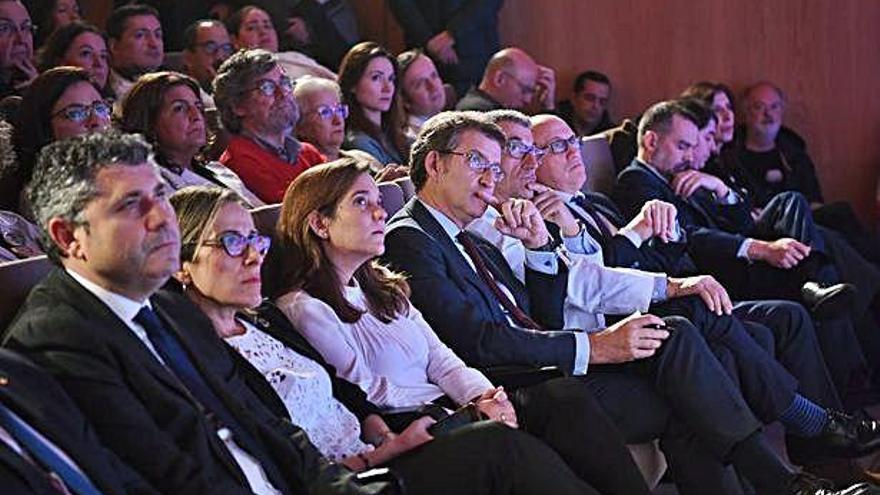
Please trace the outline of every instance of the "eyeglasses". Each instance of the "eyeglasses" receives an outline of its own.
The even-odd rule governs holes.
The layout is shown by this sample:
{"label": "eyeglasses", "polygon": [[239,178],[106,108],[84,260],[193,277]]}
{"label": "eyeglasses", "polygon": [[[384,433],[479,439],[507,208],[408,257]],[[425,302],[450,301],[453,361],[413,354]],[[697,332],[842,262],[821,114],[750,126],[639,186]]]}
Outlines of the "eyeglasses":
{"label": "eyeglasses", "polygon": [[494,181],[497,182],[503,180],[506,175],[499,163],[492,163],[485,159],[479,152],[472,150],[465,152],[460,152],[453,150],[440,150],[439,153],[456,155],[464,157],[469,168],[479,174],[483,174],[486,170],[490,170]]}
{"label": "eyeglasses", "polygon": [[36,26],[27,21],[18,26],[11,22],[0,22],[0,37],[6,37],[20,33],[33,35],[36,31]]}
{"label": "eyeglasses", "polygon": [[70,121],[78,124],[83,122],[93,115],[102,119],[109,119],[112,109],[110,105],[104,101],[100,100],[94,102],[90,105],[78,104],[72,104],[65,107],[50,116],[52,118],[60,116]]}
{"label": "eyeglasses", "polygon": [[536,90],[534,85],[527,85],[522,82],[515,76],[511,73],[506,71],[501,71],[517,83],[522,93],[527,96],[533,96]]}
{"label": "eyeglasses", "polygon": [[349,114],[349,106],[341,103],[333,106],[325,105],[320,106],[313,112],[316,114],[323,120],[331,120],[336,115],[343,119],[347,118]]}
{"label": "eyeglasses", "polygon": [[504,151],[513,158],[518,159],[522,159],[529,154],[533,154],[536,160],[540,161],[546,153],[546,151],[533,145],[526,144],[520,139],[515,138],[508,140],[505,144]]}
{"label": "eyeglasses", "polygon": [[554,154],[563,154],[567,152],[569,148],[577,146],[579,142],[577,135],[573,135],[566,139],[557,139],[552,141],[540,149],[546,154],[548,151]]}
{"label": "eyeglasses", "polygon": [[232,53],[233,49],[233,45],[230,43],[218,43],[214,41],[208,41],[195,45],[201,48],[209,55],[215,55],[219,51],[223,54],[228,55]]}
{"label": "eyeglasses", "polygon": [[231,257],[239,257],[243,255],[248,245],[262,256],[266,256],[271,244],[271,237],[255,233],[252,233],[246,236],[236,232],[225,232],[219,235],[217,239],[203,241],[202,245],[222,247],[225,252]]}
{"label": "eyeglasses", "polygon": [[277,82],[270,79],[262,79],[257,82],[251,90],[256,90],[265,96],[270,97],[275,95],[280,88],[283,93],[288,94],[292,92],[295,85],[294,81],[286,76],[282,76]]}

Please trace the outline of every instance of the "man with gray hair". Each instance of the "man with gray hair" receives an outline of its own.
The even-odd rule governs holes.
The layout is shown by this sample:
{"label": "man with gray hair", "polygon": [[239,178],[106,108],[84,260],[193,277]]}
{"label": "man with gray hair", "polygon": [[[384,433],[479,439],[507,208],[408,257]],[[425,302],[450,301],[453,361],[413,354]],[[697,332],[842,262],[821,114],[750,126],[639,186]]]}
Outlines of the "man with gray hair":
{"label": "man with gray hair", "polygon": [[149,145],[140,136],[106,133],[51,143],[40,155],[27,193],[44,234],[48,255],[58,266],[30,294],[18,317],[4,336],[4,345],[22,353],[53,374],[95,428],[100,441],[162,493],[205,494],[377,493],[354,485],[350,471],[323,458],[301,430],[283,419],[262,402],[258,383],[247,382],[242,369],[218,339],[209,320],[180,294],[155,294],[179,266],[180,238],[175,215]]}
{"label": "man with gray hair", "polygon": [[299,109],[292,95],[294,83],[284,72],[275,55],[263,49],[238,51],[221,65],[213,84],[215,102],[224,126],[232,136],[219,161],[237,173],[248,188],[266,203],[280,203],[287,187],[300,173],[313,165],[327,161],[312,144],[299,142],[294,136],[294,129],[299,117]]}

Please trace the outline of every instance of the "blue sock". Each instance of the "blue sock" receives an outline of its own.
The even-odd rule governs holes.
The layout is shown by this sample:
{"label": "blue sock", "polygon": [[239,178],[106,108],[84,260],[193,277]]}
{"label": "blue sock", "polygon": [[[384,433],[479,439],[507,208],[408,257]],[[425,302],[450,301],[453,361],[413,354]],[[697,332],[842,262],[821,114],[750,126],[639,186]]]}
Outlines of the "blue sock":
{"label": "blue sock", "polygon": [[828,417],[825,409],[799,394],[796,394],[791,404],[782,414],[778,419],[786,428],[789,433],[806,437],[811,437],[819,435],[828,421]]}

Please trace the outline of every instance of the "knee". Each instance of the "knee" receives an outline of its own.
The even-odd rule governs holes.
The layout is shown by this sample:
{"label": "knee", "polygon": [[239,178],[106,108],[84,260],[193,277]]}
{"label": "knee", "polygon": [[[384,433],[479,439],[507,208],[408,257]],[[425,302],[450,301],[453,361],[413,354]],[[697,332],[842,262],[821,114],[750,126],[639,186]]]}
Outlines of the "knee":
{"label": "knee", "polygon": [[663,319],[670,331],[670,335],[666,345],[675,342],[686,345],[699,341],[705,341],[700,331],[689,319],[679,316],[663,317]]}

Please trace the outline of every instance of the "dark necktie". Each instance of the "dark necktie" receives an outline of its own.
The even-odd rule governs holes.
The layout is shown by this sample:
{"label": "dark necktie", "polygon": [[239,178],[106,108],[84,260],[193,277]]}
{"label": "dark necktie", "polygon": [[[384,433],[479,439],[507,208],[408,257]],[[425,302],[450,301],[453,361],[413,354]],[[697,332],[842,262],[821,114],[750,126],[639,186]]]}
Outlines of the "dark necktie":
{"label": "dark necktie", "polygon": [[464,249],[467,254],[474,263],[477,273],[490,290],[501,305],[508,313],[516,324],[523,328],[541,330],[542,326],[536,322],[530,317],[511,300],[501,289],[483,257],[471,236],[468,232],[462,231],[457,235],[457,239]]}
{"label": "dark necktie", "polygon": [[[203,407],[213,414],[220,424],[232,430],[239,443],[248,450],[256,449],[256,443],[205,381],[179,342],[176,336],[168,330],[159,318],[151,309],[144,306],[133,319],[144,328],[151,343],[166,365],[177,377]],[[257,455],[256,451],[250,454]]]}
{"label": "dark necktie", "polygon": [[596,209],[585,197],[579,196],[574,196],[571,201],[585,212],[593,221],[601,234],[601,238],[595,239],[601,243],[603,243],[613,237],[613,236],[601,215]]}
{"label": "dark necktie", "polygon": [[51,473],[55,474],[64,484],[64,488],[76,495],[102,495],[101,491],[93,485],[90,480],[62,457],[43,439],[27,428],[21,420],[15,417],[4,405],[0,404],[0,424],[38,464]]}

